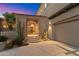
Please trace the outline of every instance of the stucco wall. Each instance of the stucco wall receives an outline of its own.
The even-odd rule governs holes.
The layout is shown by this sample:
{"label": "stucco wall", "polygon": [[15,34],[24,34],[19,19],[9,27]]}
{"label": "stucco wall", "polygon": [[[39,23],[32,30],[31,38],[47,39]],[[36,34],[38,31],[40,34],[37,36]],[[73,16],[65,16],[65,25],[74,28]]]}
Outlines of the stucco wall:
{"label": "stucco wall", "polygon": [[[39,33],[37,34],[42,35],[43,31],[47,30],[46,31],[48,30],[48,23],[49,21],[47,17],[37,16],[33,16],[21,15],[17,14],[16,17],[16,19],[21,21],[22,26],[25,26],[22,24],[26,24],[26,20],[29,18],[33,19],[31,18],[33,18],[37,19],[39,26]],[[39,37],[38,36],[38,38],[39,38]]]}
{"label": "stucco wall", "polygon": [[69,4],[70,3],[47,3],[47,7],[45,9],[41,14],[41,15],[45,16],[49,16],[48,17],[55,13],[61,9]]}
{"label": "stucco wall", "polygon": [[[50,16],[58,11],[68,5],[70,4],[68,3],[47,3],[47,7],[45,9],[41,14],[41,15],[50,17]],[[49,37],[50,39],[54,39],[54,34],[49,33]],[[54,26],[52,26],[52,31],[50,32],[54,33]],[[54,21],[52,21],[52,24],[55,20],[53,18]],[[58,19],[57,18],[57,20],[58,20]]]}

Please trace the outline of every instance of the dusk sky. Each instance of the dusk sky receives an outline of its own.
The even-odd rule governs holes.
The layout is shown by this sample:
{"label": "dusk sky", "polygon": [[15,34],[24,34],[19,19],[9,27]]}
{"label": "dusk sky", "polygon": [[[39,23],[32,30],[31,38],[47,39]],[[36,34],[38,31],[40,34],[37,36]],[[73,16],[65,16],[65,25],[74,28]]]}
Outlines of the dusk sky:
{"label": "dusk sky", "polygon": [[35,15],[40,6],[40,4],[38,3],[0,3],[0,17],[1,17],[3,13],[7,12],[12,13],[20,13],[24,14]]}

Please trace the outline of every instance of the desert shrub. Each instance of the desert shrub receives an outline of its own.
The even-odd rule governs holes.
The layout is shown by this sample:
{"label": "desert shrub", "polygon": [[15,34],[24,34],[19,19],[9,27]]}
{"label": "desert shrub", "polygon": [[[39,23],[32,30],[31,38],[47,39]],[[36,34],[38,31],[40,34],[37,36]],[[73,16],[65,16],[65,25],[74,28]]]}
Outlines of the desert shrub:
{"label": "desert shrub", "polygon": [[4,36],[0,36],[0,42],[2,42],[7,41],[8,37]]}

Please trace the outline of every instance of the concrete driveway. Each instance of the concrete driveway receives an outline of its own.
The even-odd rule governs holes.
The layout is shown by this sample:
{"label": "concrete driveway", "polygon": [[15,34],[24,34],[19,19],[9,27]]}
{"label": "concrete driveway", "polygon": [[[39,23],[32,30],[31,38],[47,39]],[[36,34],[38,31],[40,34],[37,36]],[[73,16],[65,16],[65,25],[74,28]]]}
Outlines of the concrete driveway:
{"label": "concrete driveway", "polygon": [[20,47],[13,49],[1,52],[0,51],[0,56],[71,56],[75,55],[78,56],[79,54],[78,50],[79,52],[79,50],[73,47],[71,47],[62,43],[54,41],[41,41],[43,42],[33,43],[28,44],[30,45]]}

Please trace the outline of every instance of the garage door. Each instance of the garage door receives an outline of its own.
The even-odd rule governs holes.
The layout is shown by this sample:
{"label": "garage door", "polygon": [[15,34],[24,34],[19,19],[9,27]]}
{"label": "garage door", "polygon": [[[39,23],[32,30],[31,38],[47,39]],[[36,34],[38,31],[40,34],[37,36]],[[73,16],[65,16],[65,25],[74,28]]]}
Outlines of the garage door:
{"label": "garage door", "polygon": [[63,42],[76,47],[79,47],[79,17],[78,19],[79,15],[78,17],[75,18],[77,19],[72,18],[67,20],[67,18],[65,22],[65,20],[61,21],[60,22],[55,24],[55,39],[59,41]]}

